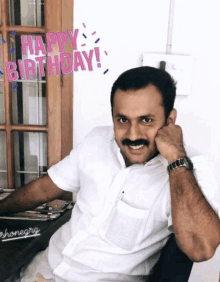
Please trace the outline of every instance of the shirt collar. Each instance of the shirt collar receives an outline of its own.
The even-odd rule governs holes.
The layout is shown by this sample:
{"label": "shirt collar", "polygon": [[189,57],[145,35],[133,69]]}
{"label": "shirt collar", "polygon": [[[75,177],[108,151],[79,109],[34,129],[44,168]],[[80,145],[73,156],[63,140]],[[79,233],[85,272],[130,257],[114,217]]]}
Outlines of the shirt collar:
{"label": "shirt collar", "polygon": [[114,129],[112,126],[112,130],[110,132],[109,136],[107,138],[107,142],[114,141],[115,141],[115,138]]}

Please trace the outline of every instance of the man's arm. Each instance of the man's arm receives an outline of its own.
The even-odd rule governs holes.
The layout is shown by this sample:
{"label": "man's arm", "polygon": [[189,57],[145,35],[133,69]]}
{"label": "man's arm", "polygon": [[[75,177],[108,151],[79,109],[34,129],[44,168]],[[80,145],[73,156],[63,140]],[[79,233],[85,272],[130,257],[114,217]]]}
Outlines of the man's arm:
{"label": "man's arm", "polygon": [[180,167],[171,171],[170,176],[171,204],[173,227],[177,242],[180,248],[194,261],[202,261],[210,259],[214,254],[216,249],[220,243],[220,222],[216,214],[205,198],[200,189],[192,172],[183,167]]}
{"label": "man's arm", "polygon": [[[220,221],[217,215],[207,201],[204,196],[194,176],[193,172],[184,167],[179,167],[172,170],[169,176],[171,196],[171,204],[173,228],[177,243],[183,252],[192,260],[197,262],[210,259],[214,254],[216,249],[220,243]],[[186,155],[183,145],[182,131],[180,127],[173,124],[174,123],[170,123],[159,130],[156,139],[156,145],[161,154],[166,158],[169,163]]]}
{"label": "man's arm", "polygon": [[43,203],[45,203],[54,199],[60,198],[64,197],[70,193],[57,187],[53,182],[49,176],[43,176],[32,182],[23,187],[19,188],[14,192],[10,195],[4,199],[0,201],[0,214],[8,214],[26,210],[32,209],[38,206]]}

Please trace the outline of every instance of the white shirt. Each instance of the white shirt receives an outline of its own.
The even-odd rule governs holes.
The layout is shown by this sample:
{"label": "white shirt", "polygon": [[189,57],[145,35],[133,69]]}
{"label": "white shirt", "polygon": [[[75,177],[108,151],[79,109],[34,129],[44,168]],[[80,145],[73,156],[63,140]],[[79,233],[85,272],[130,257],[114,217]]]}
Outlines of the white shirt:
{"label": "white shirt", "polygon": [[[114,133],[112,127],[100,127],[94,129],[85,139],[77,149],[71,151],[70,155],[49,169],[48,173],[52,180],[57,186],[66,191],[77,192],[77,200],[72,212],[71,220],[60,228],[50,239],[48,261],[55,275],[67,281],[142,281],[141,275],[149,275],[172,231],[171,207],[170,200],[169,177],[167,170],[167,161],[160,154],[145,164],[136,164],[126,168],[124,160],[114,139]],[[196,178],[205,196],[215,211],[220,215],[220,206],[219,189],[214,177],[203,157],[194,153],[186,151],[194,164]]]}

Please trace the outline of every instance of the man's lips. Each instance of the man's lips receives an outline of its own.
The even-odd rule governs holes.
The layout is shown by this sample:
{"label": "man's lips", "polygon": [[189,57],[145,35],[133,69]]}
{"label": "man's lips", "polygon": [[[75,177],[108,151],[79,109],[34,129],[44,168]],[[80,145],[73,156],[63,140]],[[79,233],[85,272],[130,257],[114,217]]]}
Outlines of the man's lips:
{"label": "man's lips", "polygon": [[136,150],[140,149],[144,147],[144,144],[135,146],[129,145],[130,148],[134,150]]}

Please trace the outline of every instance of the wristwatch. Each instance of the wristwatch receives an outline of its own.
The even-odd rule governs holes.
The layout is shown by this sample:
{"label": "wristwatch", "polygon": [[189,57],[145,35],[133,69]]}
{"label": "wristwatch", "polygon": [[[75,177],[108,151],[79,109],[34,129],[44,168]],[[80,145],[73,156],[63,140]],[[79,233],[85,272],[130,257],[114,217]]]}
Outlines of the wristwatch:
{"label": "wristwatch", "polygon": [[175,161],[171,163],[167,166],[168,173],[169,173],[174,169],[178,167],[185,167],[189,170],[193,170],[193,164],[191,160],[186,155],[185,157],[178,159]]}

